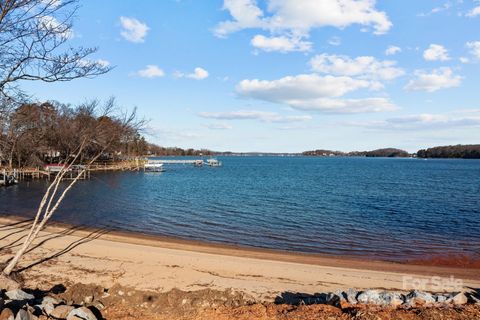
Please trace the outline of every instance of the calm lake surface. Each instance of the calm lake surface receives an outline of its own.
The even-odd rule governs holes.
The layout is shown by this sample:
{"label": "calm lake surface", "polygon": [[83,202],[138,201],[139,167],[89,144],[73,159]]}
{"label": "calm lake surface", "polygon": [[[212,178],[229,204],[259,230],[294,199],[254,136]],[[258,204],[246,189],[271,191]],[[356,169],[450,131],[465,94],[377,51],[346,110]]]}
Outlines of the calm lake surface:
{"label": "calm lake surface", "polygon": [[[440,160],[360,158],[260,157],[219,157],[224,166],[217,168],[195,168],[189,165],[167,165],[164,173],[132,172],[98,173],[89,181],[81,181],[68,196],[55,218],[59,221],[81,225],[102,226],[113,229],[223,243],[315,253],[356,256],[399,261],[424,258],[431,255],[462,254],[480,258],[480,160]],[[34,181],[7,188],[0,188],[0,213],[31,217],[47,185],[45,181]]]}

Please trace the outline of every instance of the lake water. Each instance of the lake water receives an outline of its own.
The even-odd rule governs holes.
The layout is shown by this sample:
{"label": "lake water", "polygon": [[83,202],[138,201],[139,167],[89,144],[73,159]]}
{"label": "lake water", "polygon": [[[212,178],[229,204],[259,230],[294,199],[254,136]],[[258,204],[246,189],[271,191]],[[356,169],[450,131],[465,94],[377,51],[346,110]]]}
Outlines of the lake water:
{"label": "lake water", "polygon": [[[66,198],[55,219],[67,223],[103,226],[114,229],[222,243],[314,253],[354,256],[400,261],[423,258],[429,255],[461,254],[480,258],[480,160],[441,160],[357,158],[263,157],[219,157],[224,166],[217,168],[195,168],[189,165],[167,165],[165,173],[124,172],[95,174],[90,181],[81,181]],[[31,217],[46,187],[46,181],[35,181],[0,189],[0,212]]]}

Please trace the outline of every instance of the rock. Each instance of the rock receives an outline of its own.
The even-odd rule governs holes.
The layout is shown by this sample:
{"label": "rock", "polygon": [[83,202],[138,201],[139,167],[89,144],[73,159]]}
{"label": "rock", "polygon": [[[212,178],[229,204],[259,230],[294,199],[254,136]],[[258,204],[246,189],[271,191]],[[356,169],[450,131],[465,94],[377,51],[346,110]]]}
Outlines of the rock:
{"label": "rock", "polygon": [[346,296],[346,299],[349,303],[353,305],[357,304],[357,299],[358,291],[355,289],[350,288],[345,292]]}
{"label": "rock", "polygon": [[446,303],[447,299],[447,297],[446,296],[441,294],[436,294],[438,295],[435,295],[436,302],[439,303]]}
{"label": "rock", "polygon": [[78,319],[87,320],[97,320],[96,316],[95,316],[91,310],[85,307],[81,307],[71,311],[68,315],[66,319],[69,320],[74,320]]}
{"label": "rock", "polygon": [[14,314],[9,308],[4,308],[0,314],[0,320],[14,320]]}
{"label": "rock", "polygon": [[383,305],[386,306],[398,307],[404,303],[404,300],[403,295],[400,294],[395,292],[382,292],[380,296],[381,300],[383,300]]}
{"label": "rock", "polygon": [[20,309],[17,314],[15,318],[15,320],[38,320],[38,318],[29,312],[22,309]]}
{"label": "rock", "polygon": [[446,303],[451,303],[455,305],[463,305],[467,303],[468,301],[468,299],[466,295],[462,292],[461,292],[454,295],[450,298],[446,300]]}
{"label": "rock", "polygon": [[60,301],[58,299],[48,296],[44,296],[42,300],[42,304],[49,303],[54,304],[52,305],[56,305],[60,304]]}
{"label": "rock", "polygon": [[428,305],[432,304],[436,302],[436,300],[432,295],[432,294],[420,291],[415,290],[411,292],[406,296],[406,305],[410,307]]}
{"label": "rock", "polygon": [[54,304],[50,302],[46,302],[39,306],[40,308],[45,314],[50,315],[53,311],[55,308]]}
{"label": "rock", "polygon": [[36,298],[32,295],[25,292],[20,289],[15,289],[13,290],[7,291],[5,294],[9,299],[14,300],[32,300]]}
{"label": "rock", "polygon": [[366,304],[374,304],[379,305],[383,303],[380,296],[381,292],[378,290],[367,290],[362,292],[358,295],[357,300],[359,303]]}
{"label": "rock", "polygon": [[2,273],[0,271],[0,288],[8,291],[16,289],[20,289],[20,284],[6,276]]}
{"label": "rock", "polygon": [[54,309],[50,314],[51,317],[61,319],[66,319],[69,314],[74,308],[73,306],[61,305],[54,308]]}
{"label": "rock", "polygon": [[396,307],[402,305],[404,302],[403,296],[399,293],[393,292],[374,290],[368,290],[359,294],[356,300],[360,303],[367,304],[371,304],[385,306],[389,306]]}

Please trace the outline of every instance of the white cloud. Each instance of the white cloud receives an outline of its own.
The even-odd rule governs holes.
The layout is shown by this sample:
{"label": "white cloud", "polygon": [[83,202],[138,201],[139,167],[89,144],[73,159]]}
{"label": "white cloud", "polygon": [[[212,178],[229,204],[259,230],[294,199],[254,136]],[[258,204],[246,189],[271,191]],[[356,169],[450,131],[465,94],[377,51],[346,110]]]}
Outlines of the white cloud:
{"label": "white cloud", "polygon": [[94,64],[92,63],[96,63],[98,64],[102,67],[106,67],[110,66],[111,63],[108,61],[103,59],[93,60],[83,59],[79,61],[79,64],[82,66],[86,66]]}
{"label": "white cloud", "polygon": [[446,61],[450,59],[447,49],[441,45],[435,44],[431,44],[429,48],[424,51],[423,56],[425,60],[430,61]]}
{"label": "white cloud", "polygon": [[480,16],[480,6],[478,6],[474,8],[465,15],[468,17],[475,17]]}
{"label": "white cloud", "polygon": [[97,62],[97,63],[103,67],[107,67],[110,66],[110,62],[106,60],[102,59],[99,59],[95,61]]}
{"label": "white cloud", "polygon": [[41,0],[41,3],[46,6],[53,7],[51,8],[56,8],[60,6],[62,3],[62,1],[60,0]]}
{"label": "white cloud", "polygon": [[138,71],[136,74],[137,75],[141,77],[148,78],[153,78],[162,77],[166,74],[165,73],[162,69],[155,65],[148,65],[143,69]]}
{"label": "white cloud", "polygon": [[71,28],[66,28],[65,24],[62,23],[58,21],[55,17],[47,15],[43,16],[40,16],[38,20],[40,24],[40,28],[42,28],[46,30],[60,34],[60,36],[64,38],[65,39],[73,39],[75,35]]}
{"label": "white cloud", "polygon": [[476,109],[472,109],[468,110],[461,110],[453,112],[441,114],[427,114],[429,113],[409,115],[377,121],[371,121],[348,123],[351,125],[371,128],[374,129],[397,130],[432,129],[438,130],[439,129],[448,129],[454,127],[480,127],[480,110]]}
{"label": "white cloud", "polygon": [[400,47],[396,46],[390,46],[386,49],[385,54],[385,55],[389,56],[394,55],[401,52],[403,50]]}
{"label": "white cloud", "polygon": [[290,116],[284,116],[274,112],[270,112],[253,110],[238,110],[240,111],[222,112],[202,112],[198,114],[200,117],[205,118],[223,120],[258,120],[263,122],[282,123],[303,122],[308,121],[312,119],[312,117],[308,115]]}
{"label": "white cloud", "polygon": [[237,86],[237,91],[241,96],[276,103],[286,104],[295,109],[302,110],[311,110],[332,113],[352,113],[388,111],[395,110],[397,107],[387,99],[383,98],[351,99],[339,99],[342,95],[361,89],[371,89],[377,87],[377,82],[373,82],[366,80],[353,78],[345,76],[335,77],[330,75],[324,76],[313,74],[302,74],[304,75],[290,76],[271,81],[263,80],[243,80]]}
{"label": "white cloud", "polygon": [[302,52],[311,50],[312,46],[311,42],[301,40],[301,38],[297,37],[277,36],[279,37],[268,37],[261,35],[256,35],[251,41],[252,46],[262,50],[268,52],[276,51],[284,53],[295,51],[300,51]]}
{"label": "white cloud", "polygon": [[[261,29],[272,33],[269,39],[283,37],[290,39],[307,38],[311,29],[329,26],[342,29],[354,24],[358,24],[364,27],[372,27],[375,34],[383,34],[389,31],[392,25],[385,12],[376,10],[376,0],[305,0],[299,5],[297,0],[268,0],[265,13],[258,5],[256,0],[224,0],[223,8],[230,13],[232,20],[224,21],[218,24],[214,31],[217,36],[224,37],[234,32],[245,29]],[[279,46],[282,51],[285,46]]]}
{"label": "white cloud", "polygon": [[398,109],[396,105],[388,99],[384,98],[347,99],[316,98],[318,99],[307,99],[289,100],[288,103],[292,108],[305,111],[317,111],[327,113],[370,113],[379,112],[394,111]]}
{"label": "white cloud", "polygon": [[353,59],[347,56],[339,55],[320,54],[311,59],[310,63],[314,71],[322,73],[345,76],[354,76],[364,79],[391,80],[406,74],[401,68],[396,67],[396,62],[387,60],[383,61],[380,61],[371,56],[363,56]]}
{"label": "white cloud", "polygon": [[231,125],[224,123],[213,123],[205,125],[208,128],[212,130],[229,130],[233,128]]}
{"label": "white cloud", "polygon": [[135,43],[141,43],[145,41],[145,38],[150,28],[144,23],[134,18],[124,17],[120,17],[120,22],[122,27],[121,36],[128,41]]}
{"label": "white cloud", "polygon": [[326,76],[322,76],[314,74],[303,74],[295,76],[289,76],[273,81],[253,79],[254,80],[243,80],[237,86],[237,92],[242,96],[274,102],[284,102],[293,99],[301,98],[308,99],[327,97],[338,97],[355,90],[366,88],[371,88],[372,84],[370,81],[343,76],[342,77]]}
{"label": "white cloud", "polygon": [[480,60],[480,41],[475,41],[471,42],[467,42],[466,46],[470,49],[470,53],[478,60]]}
{"label": "white cloud", "polygon": [[410,80],[410,82],[406,85],[405,89],[412,91],[422,91],[433,92],[437,91],[441,89],[451,88],[460,86],[462,80],[462,76],[454,75],[452,69],[447,67],[440,68],[435,69],[430,73],[420,70],[415,71],[415,79]]}
{"label": "white cloud", "polygon": [[187,78],[197,80],[203,80],[209,77],[209,72],[206,70],[200,67],[196,67],[198,68],[195,68],[193,73],[186,74],[182,72],[178,71],[177,70],[174,74],[174,77],[179,78]]}

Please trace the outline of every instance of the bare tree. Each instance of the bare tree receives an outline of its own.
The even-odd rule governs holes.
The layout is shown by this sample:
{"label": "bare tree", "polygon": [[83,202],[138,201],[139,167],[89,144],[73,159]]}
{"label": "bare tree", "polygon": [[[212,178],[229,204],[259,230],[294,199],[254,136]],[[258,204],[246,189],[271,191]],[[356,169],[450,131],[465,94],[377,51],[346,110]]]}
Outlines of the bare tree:
{"label": "bare tree", "polygon": [[[87,169],[89,164],[93,163],[98,157],[116,142],[120,141],[124,137],[129,135],[133,132],[138,132],[144,125],[144,120],[137,120],[135,108],[131,113],[123,113],[116,117],[111,115],[115,108],[114,99],[110,99],[104,105],[100,116],[94,116],[98,107],[98,101],[94,101],[83,106],[83,116],[82,120],[83,126],[77,133],[79,140],[79,144],[75,150],[73,150],[74,156],[72,159],[67,159],[61,170],[47,189],[40,203],[29,232],[20,248],[9,262],[3,271],[0,280],[5,279],[9,276],[22,257],[28,250],[42,229],[59,207],[66,195],[77,182]],[[65,185],[62,185],[63,176],[72,169],[72,166],[78,163],[84,151],[90,148],[95,151],[94,155],[89,159],[87,165],[78,171],[74,179]],[[88,119],[88,123],[84,122]]]}
{"label": "bare tree", "polygon": [[108,72],[111,68],[100,61],[90,60],[89,56],[96,52],[97,48],[75,48],[67,46],[66,42],[73,37],[72,20],[78,8],[78,0],[0,0],[0,97],[22,100],[23,93],[19,86],[19,81],[38,81],[49,82],[68,81],[79,78],[92,77]]}

